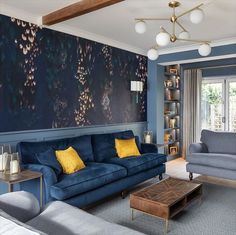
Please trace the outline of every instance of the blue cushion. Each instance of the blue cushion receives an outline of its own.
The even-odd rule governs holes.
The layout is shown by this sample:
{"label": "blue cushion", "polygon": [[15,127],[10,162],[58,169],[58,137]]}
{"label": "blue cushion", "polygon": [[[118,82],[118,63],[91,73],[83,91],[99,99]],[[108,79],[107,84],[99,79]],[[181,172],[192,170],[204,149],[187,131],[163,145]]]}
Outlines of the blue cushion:
{"label": "blue cushion", "polygon": [[162,154],[152,153],[145,153],[147,154],[142,154],[142,155],[138,157],[134,156],[134,157],[123,158],[115,157],[107,161],[108,163],[117,164],[122,166],[126,168],[129,176],[132,175],[142,172],[155,167],[166,162],[166,155]]}
{"label": "blue cushion", "polygon": [[57,160],[56,158],[55,151],[51,148],[45,151],[46,152],[38,153],[36,155],[38,160],[40,164],[50,167],[54,170],[57,176],[58,176],[62,173],[62,169],[60,164]]}
{"label": "blue cushion", "polygon": [[117,155],[115,147],[115,138],[122,139],[126,139],[133,138],[134,136],[133,132],[130,130],[128,131],[119,132],[115,133],[103,134],[92,135],[92,142],[94,153],[94,160],[97,162],[104,162],[109,159],[112,158],[116,157]]}
{"label": "blue cushion", "polygon": [[70,146],[74,147],[78,152],[81,158],[84,162],[89,161],[93,161],[93,154],[91,142],[91,136],[89,135],[84,135],[86,136],[81,136],[77,137],[62,139],[48,141],[32,142],[22,142],[18,143],[17,148],[23,164],[31,163],[34,164],[39,164],[39,162],[37,158],[37,154],[47,151],[50,147],[56,150],[62,150],[67,148]]}
{"label": "blue cushion", "polygon": [[122,178],[127,175],[126,169],[118,165],[109,164],[101,163],[96,163],[88,162],[85,168],[73,174],[67,175],[63,174],[59,177],[58,182],[52,186],[50,192],[51,192],[51,196],[58,200],[63,200],[74,196],[97,188]]}
{"label": "blue cushion", "polygon": [[68,147],[71,146],[76,150],[81,158],[84,162],[94,161],[93,150],[92,148],[91,137],[90,135],[86,135],[82,136],[71,138],[66,139],[68,140],[67,145]]}

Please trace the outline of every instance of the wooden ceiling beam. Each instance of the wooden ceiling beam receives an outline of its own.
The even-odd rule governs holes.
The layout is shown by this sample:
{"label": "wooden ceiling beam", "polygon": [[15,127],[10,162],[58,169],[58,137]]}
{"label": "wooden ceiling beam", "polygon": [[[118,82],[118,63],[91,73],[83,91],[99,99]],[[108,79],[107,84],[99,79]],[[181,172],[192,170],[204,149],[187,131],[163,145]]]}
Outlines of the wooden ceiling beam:
{"label": "wooden ceiling beam", "polygon": [[42,21],[43,25],[52,25],[69,19],[83,15],[97,10],[123,1],[125,0],[83,0],[80,2],[78,2],[70,5],[63,8],[50,13],[42,17]]}

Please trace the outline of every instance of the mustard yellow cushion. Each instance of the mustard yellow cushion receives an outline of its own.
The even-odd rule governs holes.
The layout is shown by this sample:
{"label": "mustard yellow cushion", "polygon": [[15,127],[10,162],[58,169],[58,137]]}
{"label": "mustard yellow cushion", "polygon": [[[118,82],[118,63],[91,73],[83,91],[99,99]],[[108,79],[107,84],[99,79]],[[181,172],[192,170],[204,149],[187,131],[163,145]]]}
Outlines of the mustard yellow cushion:
{"label": "mustard yellow cushion", "polygon": [[77,171],[82,169],[85,168],[85,164],[84,163],[81,159],[76,151],[71,147],[67,148],[69,149],[63,150],[59,150],[55,151],[57,160],[61,165],[64,173],[67,174],[71,174],[77,172]]}
{"label": "mustard yellow cushion", "polygon": [[115,146],[118,156],[118,157],[123,158],[133,156],[139,156],[141,155],[136,144],[135,139],[136,138],[131,138],[133,139],[125,139],[127,140],[121,139],[115,139]]}

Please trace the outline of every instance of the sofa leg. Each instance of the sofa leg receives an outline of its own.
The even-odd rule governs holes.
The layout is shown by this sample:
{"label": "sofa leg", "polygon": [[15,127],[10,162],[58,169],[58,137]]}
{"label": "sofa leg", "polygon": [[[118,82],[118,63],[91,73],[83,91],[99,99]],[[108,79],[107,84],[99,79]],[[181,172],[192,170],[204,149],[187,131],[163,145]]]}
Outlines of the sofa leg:
{"label": "sofa leg", "polygon": [[126,191],[122,191],[121,194],[122,199],[126,199],[125,198],[127,194]]}
{"label": "sofa leg", "polygon": [[161,173],[159,176],[159,177],[160,182],[163,178],[163,175]]}
{"label": "sofa leg", "polygon": [[193,172],[192,174],[190,171],[189,176],[190,181],[192,181],[193,177]]}

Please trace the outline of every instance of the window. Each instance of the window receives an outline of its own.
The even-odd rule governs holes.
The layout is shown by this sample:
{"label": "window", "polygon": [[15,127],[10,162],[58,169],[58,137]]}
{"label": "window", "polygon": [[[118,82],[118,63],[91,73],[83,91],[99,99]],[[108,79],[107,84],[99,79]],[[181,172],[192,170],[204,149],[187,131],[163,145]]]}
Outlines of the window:
{"label": "window", "polygon": [[217,79],[203,79],[202,83],[201,94],[201,129],[207,129],[215,131],[236,131],[236,78],[219,78]]}

